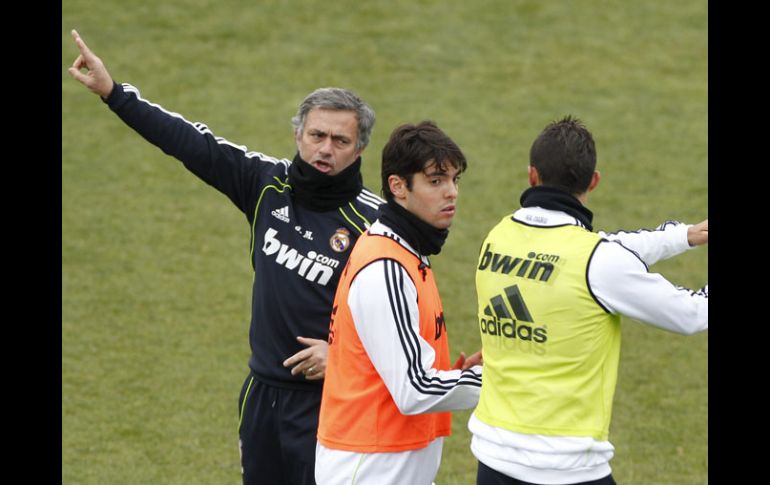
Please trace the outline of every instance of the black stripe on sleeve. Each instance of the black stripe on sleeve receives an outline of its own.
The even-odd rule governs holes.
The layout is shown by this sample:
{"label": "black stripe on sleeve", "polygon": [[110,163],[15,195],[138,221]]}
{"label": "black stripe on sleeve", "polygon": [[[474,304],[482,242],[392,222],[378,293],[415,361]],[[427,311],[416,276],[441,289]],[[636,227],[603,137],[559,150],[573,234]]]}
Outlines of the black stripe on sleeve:
{"label": "black stripe on sleeve", "polygon": [[443,395],[457,385],[481,385],[481,379],[472,370],[463,371],[459,379],[442,379],[436,376],[431,378],[427,376],[421,364],[421,352],[419,342],[419,338],[411,324],[411,317],[408,310],[408,303],[403,290],[404,276],[405,271],[401,265],[392,260],[385,260],[384,272],[389,301],[401,345],[408,363],[407,372],[411,385],[419,392],[424,394]]}

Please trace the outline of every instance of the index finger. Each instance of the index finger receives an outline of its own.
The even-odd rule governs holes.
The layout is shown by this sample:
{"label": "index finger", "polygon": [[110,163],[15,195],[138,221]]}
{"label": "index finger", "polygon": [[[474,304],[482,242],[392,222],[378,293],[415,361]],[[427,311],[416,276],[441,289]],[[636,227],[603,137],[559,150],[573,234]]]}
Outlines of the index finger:
{"label": "index finger", "polygon": [[304,345],[308,346],[321,345],[327,343],[327,341],[322,339],[318,339],[306,337],[299,336],[298,335],[297,340]]}
{"label": "index finger", "polygon": [[71,34],[73,38],[76,45],[84,56],[87,55],[92,55],[92,53],[80,36],[78,32],[74,29],[72,29]]}
{"label": "index finger", "polygon": [[285,360],[283,364],[284,367],[288,367],[297,363],[304,361],[312,355],[312,349],[303,349]]}

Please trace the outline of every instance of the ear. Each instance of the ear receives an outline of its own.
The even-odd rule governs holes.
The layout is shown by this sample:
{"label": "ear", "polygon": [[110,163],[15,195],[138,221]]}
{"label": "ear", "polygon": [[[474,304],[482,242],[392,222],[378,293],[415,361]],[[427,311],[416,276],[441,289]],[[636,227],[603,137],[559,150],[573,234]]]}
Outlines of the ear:
{"label": "ear", "polygon": [[390,175],[388,178],[388,182],[389,188],[395,199],[402,199],[406,198],[407,187],[405,179],[397,175]]}
{"label": "ear", "polygon": [[594,190],[599,183],[601,179],[600,172],[598,171],[594,171],[591,180],[588,187],[587,192],[590,192]]}
{"label": "ear", "polygon": [[298,150],[301,140],[301,133],[299,129],[295,129],[294,132],[295,142],[297,145]]}
{"label": "ear", "polygon": [[541,184],[539,175],[536,168],[529,164],[528,169],[528,178],[530,186],[533,187],[537,186]]}

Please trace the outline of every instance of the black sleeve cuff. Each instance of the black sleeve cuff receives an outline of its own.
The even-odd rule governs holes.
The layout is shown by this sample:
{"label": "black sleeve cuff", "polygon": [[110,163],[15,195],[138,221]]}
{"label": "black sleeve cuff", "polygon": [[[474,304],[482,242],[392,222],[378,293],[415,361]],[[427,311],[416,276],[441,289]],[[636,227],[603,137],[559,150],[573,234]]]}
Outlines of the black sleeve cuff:
{"label": "black sleeve cuff", "polygon": [[102,101],[108,105],[112,110],[116,110],[118,108],[127,100],[127,96],[123,88],[122,84],[113,81],[113,87],[110,93],[107,97],[101,97]]}

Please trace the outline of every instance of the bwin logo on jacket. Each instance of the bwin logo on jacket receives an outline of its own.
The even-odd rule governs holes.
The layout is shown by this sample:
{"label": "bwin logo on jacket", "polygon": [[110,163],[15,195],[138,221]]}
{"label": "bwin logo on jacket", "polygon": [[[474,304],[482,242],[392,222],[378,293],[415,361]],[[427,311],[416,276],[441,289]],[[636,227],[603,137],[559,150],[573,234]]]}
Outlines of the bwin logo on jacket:
{"label": "bwin logo on jacket", "polygon": [[291,248],[287,245],[282,243],[274,237],[279,232],[272,228],[268,228],[265,234],[262,250],[268,256],[276,254],[276,263],[296,272],[309,281],[314,281],[324,286],[326,285],[333,275],[333,269],[339,267],[339,261],[311,250],[306,256],[301,254],[295,249]]}
{"label": "bwin logo on jacket", "polygon": [[502,274],[509,274],[516,269],[515,276],[528,278],[545,282],[550,278],[554,270],[554,263],[558,262],[560,258],[558,255],[530,252],[527,255],[527,259],[498,254],[489,250],[490,244],[487,243],[478,266],[478,270],[484,270],[488,269],[493,272],[498,272]]}
{"label": "bwin logo on jacket", "polygon": [[[487,318],[480,318],[480,329],[482,333],[493,336],[499,336],[512,339],[518,338],[523,341],[533,341],[537,343],[545,343],[547,339],[547,328],[539,327],[520,323],[525,322],[534,323],[517,285],[513,285],[504,289],[506,299],[501,295],[494,296],[490,300],[490,305],[486,306],[483,312]],[[506,304],[506,300],[510,306],[511,312]]]}

